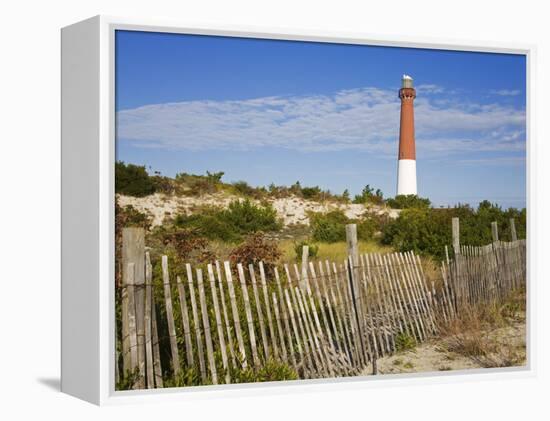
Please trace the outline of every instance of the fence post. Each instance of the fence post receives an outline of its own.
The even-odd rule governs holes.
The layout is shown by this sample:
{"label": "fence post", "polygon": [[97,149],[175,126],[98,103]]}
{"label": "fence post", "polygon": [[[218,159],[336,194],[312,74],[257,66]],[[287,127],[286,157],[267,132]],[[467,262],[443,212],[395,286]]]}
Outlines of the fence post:
{"label": "fence post", "polygon": [[[145,388],[145,293],[144,289],[145,283],[145,233],[143,228],[134,227],[122,228],[122,260],[123,280],[128,279],[127,272],[130,263],[134,264],[133,282],[134,286],[132,299],[135,303],[136,330],[137,338],[137,365],[139,369],[140,376],[135,385],[139,388]],[[125,370],[129,369],[133,369],[125,358]],[[128,333],[123,331],[123,336]]]}
{"label": "fence post", "polygon": [[510,218],[510,223],[511,239],[513,242],[517,241],[517,234],[515,224],[515,220],[512,218]]}
{"label": "fence post", "polygon": [[497,242],[499,241],[498,228],[498,223],[495,221],[494,220],[491,224],[493,242]]}
{"label": "fence post", "polygon": [[452,235],[453,247],[455,255],[460,254],[460,231],[459,218],[457,217],[453,217],[452,220]]}
{"label": "fence post", "polygon": [[[454,273],[454,281],[452,284],[454,289],[455,297],[455,304],[458,308],[458,304],[462,299],[462,285],[461,280],[460,255],[460,225],[458,217],[452,217],[452,237],[454,253],[454,264],[455,268]],[[452,279],[452,273],[450,270],[451,277]]]}

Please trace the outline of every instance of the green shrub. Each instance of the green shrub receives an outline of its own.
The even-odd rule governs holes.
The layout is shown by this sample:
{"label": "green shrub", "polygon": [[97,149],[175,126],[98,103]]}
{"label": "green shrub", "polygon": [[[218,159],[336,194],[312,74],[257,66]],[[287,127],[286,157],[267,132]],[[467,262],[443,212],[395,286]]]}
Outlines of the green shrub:
{"label": "green shrub", "polygon": [[220,240],[228,242],[236,242],[240,237],[240,232],[231,224],[226,223],[223,218],[221,210],[209,207],[206,207],[193,214],[189,215],[177,215],[174,220],[174,224],[178,227],[190,229],[196,231],[203,237],[213,240]]}
{"label": "green shrub", "polygon": [[281,223],[278,221],[276,212],[271,205],[258,206],[247,200],[242,201],[234,201],[230,203],[227,209],[223,209],[210,207],[206,207],[195,213],[190,215],[177,215],[174,221],[175,225],[182,228],[191,228],[197,230],[201,236],[211,239],[217,239],[229,242],[237,242],[249,233],[277,231],[281,228]]}
{"label": "green shrub", "polygon": [[294,244],[294,249],[296,256],[297,261],[301,261],[302,259],[303,247],[307,245],[308,247],[308,257],[311,258],[316,258],[318,254],[319,249],[319,245],[309,242],[311,241],[305,240],[300,241]]}
{"label": "green shrub", "polygon": [[257,199],[260,199],[266,196],[268,192],[264,187],[255,187],[251,186],[245,181],[232,182],[232,186],[236,193],[240,195]]}
{"label": "green shrub", "polygon": [[150,229],[152,221],[150,216],[138,210],[131,205],[128,205],[122,208],[119,204],[117,199],[115,202],[115,220],[116,230],[121,232],[122,228],[129,227],[141,227],[146,230]]}
{"label": "green shrub", "polygon": [[344,203],[349,203],[350,201],[350,194],[348,189],[345,189],[340,197],[340,200]]}
{"label": "green shrub", "polygon": [[499,207],[483,200],[476,211],[468,205],[460,205],[453,208],[434,209],[426,207],[404,209],[397,219],[387,222],[383,227],[382,242],[402,251],[412,250],[418,253],[427,254],[443,259],[445,255],[445,245],[450,246],[452,242],[451,221],[453,217],[458,217],[460,221],[460,243],[475,246],[480,246],[492,243],[491,222],[497,221],[499,228],[499,238],[504,241],[511,241],[509,219],[514,218],[518,238],[525,238],[526,216],[525,208],[521,211],[511,208],[505,211]]}
{"label": "green shrub", "polygon": [[310,214],[310,224],[312,231],[312,237],[314,241],[317,241],[331,243],[345,240],[345,225],[350,222],[342,210],[335,210],[327,213],[314,213]]}
{"label": "green shrub", "polygon": [[122,375],[117,383],[116,382],[115,390],[129,390],[133,389],[141,377],[138,366],[133,370],[128,370]]}
{"label": "green shrub", "polygon": [[138,197],[142,197],[153,194],[155,191],[155,185],[153,181],[146,171],[145,166],[140,166],[132,164],[126,164],[121,161],[115,162],[115,189],[116,193]]}
{"label": "green shrub", "polygon": [[235,201],[231,202],[226,210],[222,211],[221,217],[223,221],[233,226],[241,234],[246,234],[259,231],[269,232],[270,231],[276,231],[281,228],[281,224],[278,220],[276,211],[271,205],[267,204],[263,206],[257,206],[247,199],[243,201]]}
{"label": "green shrub", "polygon": [[396,336],[395,341],[396,351],[399,352],[405,351],[413,349],[416,345],[416,342],[414,338],[410,335],[406,333],[402,332],[403,333],[400,333]]}
{"label": "green shrub", "polygon": [[426,198],[421,198],[416,195],[397,195],[395,198],[386,200],[386,204],[390,207],[395,209],[399,209],[420,208],[420,209],[429,208],[431,204],[430,200]]}
{"label": "green shrub", "polygon": [[368,183],[363,189],[360,195],[355,195],[353,203],[360,204],[372,203],[375,204],[380,205],[384,203],[383,194],[380,189],[374,190]]}
{"label": "green shrub", "polygon": [[315,186],[313,187],[302,187],[301,190],[302,195],[304,199],[311,200],[317,199],[321,195],[322,191],[320,187],[319,186]]}
{"label": "green shrub", "polygon": [[194,196],[200,196],[204,194],[211,194],[217,192],[222,186],[221,178],[222,178],[225,172],[217,172],[211,173],[207,170],[206,175],[201,175],[189,174],[184,172],[176,174],[175,179],[176,188],[179,193]]}
{"label": "green shrub", "polygon": [[157,175],[149,176],[154,186],[154,191],[167,194],[173,194],[176,190],[176,186],[174,182],[171,178],[165,176]]}
{"label": "green shrub", "polygon": [[359,240],[369,241],[375,239],[375,234],[380,231],[382,222],[381,218],[369,217],[363,219],[357,223],[357,235]]}
{"label": "green shrub", "polygon": [[346,240],[345,228],[346,224],[356,223],[357,227],[357,235],[359,240],[369,241],[374,239],[376,234],[380,232],[387,221],[387,217],[382,215],[369,214],[359,219],[349,219],[342,210],[335,210],[327,213],[314,213],[310,214],[310,225],[312,232],[312,239],[315,241],[332,243]]}
{"label": "green shrub", "polygon": [[234,368],[230,371],[232,382],[237,383],[246,383],[271,381],[294,380],[298,380],[298,375],[294,369],[287,364],[274,360],[270,360],[258,368],[249,367],[244,369],[236,369]]}

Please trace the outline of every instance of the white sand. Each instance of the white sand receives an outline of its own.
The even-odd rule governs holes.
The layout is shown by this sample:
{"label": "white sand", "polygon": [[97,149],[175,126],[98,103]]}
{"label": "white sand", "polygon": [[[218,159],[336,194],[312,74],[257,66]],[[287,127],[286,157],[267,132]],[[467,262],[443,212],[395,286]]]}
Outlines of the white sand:
{"label": "white sand", "polygon": [[[199,197],[167,195],[157,193],[146,197],[140,198],[122,195],[118,195],[120,206],[132,205],[138,210],[151,216],[153,220],[153,226],[161,225],[165,217],[172,217],[180,213],[192,214],[198,208],[205,205],[227,207],[230,202],[240,198],[221,194],[204,195]],[[306,200],[294,196],[286,198],[268,200],[272,205],[285,226],[296,224],[309,225],[309,219],[306,212],[326,212],[337,209],[343,210],[347,217],[356,219],[368,211],[380,214],[386,214],[395,219],[400,211],[373,205],[366,206],[362,204],[340,204],[327,202],[323,203]]]}

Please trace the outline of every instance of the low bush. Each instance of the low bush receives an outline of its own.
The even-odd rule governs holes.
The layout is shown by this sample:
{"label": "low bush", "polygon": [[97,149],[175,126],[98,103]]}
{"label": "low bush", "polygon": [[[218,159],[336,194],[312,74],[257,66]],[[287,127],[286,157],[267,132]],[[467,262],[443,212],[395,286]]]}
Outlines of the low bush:
{"label": "low bush", "polygon": [[319,245],[313,243],[307,240],[303,240],[294,244],[294,249],[296,256],[296,260],[300,262],[302,259],[303,252],[303,248],[304,246],[308,246],[308,256],[310,259],[315,258],[317,257],[319,249]]}
{"label": "low bush", "polygon": [[147,172],[144,166],[140,166],[132,164],[126,164],[121,161],[115,162],[115,192],[121,194],[138,197],[142,197],[150,195],[155,192],[155,184]]}
{"label": "low bush", "polygon": [[273,360],[269,360],[259,368],[250,367],[241,369],[234,369],[230,370],[232,382],[237,383],[268,382],[266,381],[297,380],[299,377],[295,370],[287,364]]}
{"label": "low bush", "polygon": [[372,215],[357,221],[357,235],[359,240],[369,241],[374,240],[376,236],[381,230],[383,226],[386,222],[386,218],[379,216]]}
{"label": "low bush", "polygon": [[190,215],[184,215],[180,214],[175,217],[174,224],[177,227],[190,229],[197,232],[202,236],[211,240],[219,240],[227,242],[234,242],[238,241],[241,235],[239,231],[231,224],[226,223],[223,218],[222,213],[223,211],[216,208],[208,207],[204,207],[197,212]]}
{"label": "low bush", "polygon": [[175,255],[181,263],[186,263],[190,261],[209,263],[217,259],[216,257],[209,247],[209,243],[207,239],[203,237],[196,231],[185,229],[178,229],[164,236],[165,245],[171,246],[174,249]]}
{"label": "low bush", "polygon": [[416,345],[416,341],[415,338],[410,335],[406,333],[400,333],[396,336],[395,341],[395,345],[397,352],[400,352],[414,349]]}
{"label": "low bush", "polygon": [[360,195],[355,195],[353,203],[360,204],[365,204],[370,203],[378,205],[382,205],[384,203],[383,194],[380,189],[376,189],[376,192],[368,183],[363,189]]}
{"label": "low bush", "polygon": [[176,174],[175,179],[176,188],[179,193],[194,196],[200,196],[206,194],[212,194],[218,191],[223,184],[221,180],[224,174],[223,172],[217,172],[211,173],[207,170],[206,175],[201,175],[189,174],[184,172]]}
{"label": "low bush", "polygon": [[276,242],[267,239],[263,233],[253,233],[246,237],[245,241],[236,247],[230,254],[230,260],[234,265],[240,263],[244,265],[246,269],[249,264],[255,264],[261,261],[267,265],[276,265],[282,254]]}
{"label": "low bush", "polygon": [[250,185],[245,181],[237,181],[232,183],[232,186],[236,193],[246,197],[249,197],[257,199],[261,199],[267,194],[267,190],[263,187],[259,188],[254,187]]}
{"label": "low bush", "polygon": [[259,231],[267,232],[272,231],[278,231],[282,226],[281,222],[278,220],[276,211],[271,205],[267,204],[259,207],[248,200],[242,201],[234,201],[230,203],[227,209],[221,212],[221,217],[223,221],[231,225],[242,235]]}
{"label": "low bush", "polygon": [[379,233],[387,221],[387,217],[371,214],[366,215],[359,219],[351,219],[346,216],[342,210],[336,210],[326,213],[314,213],[310,214],[310,223],[313,241],[332,243],[346,240],[345,225],[355,223],[357,226],[357,234],[359,240],[369,241],[374,239],[377,233]]}
{"label": "low bush", "polygon": [[341,241],[345,241],[345,225],[350,222],[342,210],[335,210],[327,213],[314,213],[310,215],[310,224],[312,232],[312,237],[314,241],[331,243]]}
{"label": "low bush", "polygon": [[190,215],[177,215],[173,222],[177,227],[195,229],[203,236],[210,239],[217,239],[228,242],[236,242],[240,240],[249,233],[278,231],[282,226],[273,207],[267,204],[264,206],[258,206],[247,200],[242,201],[234,201],[230,203],[227,209],[223,209],[211,207],[206,207],[195,213]]}
{"label": "low bush", "polygon": [[518,238],[525,238],[526,216],[525,208],[521,211],[511,208],[505,211],[499,207],[484,200],[476,210],[467,205],[460,205],[453,208],[436,209],[427,207],[421,208],[408,208],[401,211],[399,217],[384,224],[382,228],[382,242],[401,251],[407,251],[412,250],[418,253],[432,255],[440,260],[445,257],[445,245],[450,246],[452,240],[451,223],[452,217],[460,217],[460,235],[461,243],[476,246],[486,245],[492,242],[491,222],[497,221],[499,229],[499,239],[510,242],[510,218],[514,218]]}
{"label": "low bush", "polygon": [[430,208],[431,204],[430,200],[426,198],[422,198],[415,195],[398,195],[394,198],[386,199],[386,204],[390,207],[395,209],[426,208]]}
{"label": "low bush", "polygon": [[302,186],[301,191],[303,198],[309,200],[313,200],[317,199],[321,195],[322,191],[320,187],[319,186],[315,186],[313,187],[303,187]]}
{"label": "low bush", "polygon": [[151,180],[154,186],[155,192],[167,194],[172,194],[176,192],[176,186],[172,178],[164,176],[159,175],[155,175],[150,177]]}

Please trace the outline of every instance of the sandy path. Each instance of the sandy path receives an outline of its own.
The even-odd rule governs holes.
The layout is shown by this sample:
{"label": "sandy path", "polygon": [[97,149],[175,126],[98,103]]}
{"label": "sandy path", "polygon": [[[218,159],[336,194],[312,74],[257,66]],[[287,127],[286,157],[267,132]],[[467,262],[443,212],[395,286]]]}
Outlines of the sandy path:
{"label": "sandy path", "polygon": [[[453,338],[438,338],[417,346],[415,349],[398,353],[392,356],[382,358],[377,361],[378,374],[386,374],[409,373],[461,370],[473,368],[485,368],[489,366],[507,366],[509,361],[515,361],[514,366],[526,364],[525,337],[525,325],[524,321],[518,321],[507,327],[496,329],[490,332],[486,332],[486,337],[498,351],[483,358],[479,358],[471,356],[466,356],[456,352],[448,351],[448,346]],[[372,375],[372,367],[368,366],[361,375]]]}

